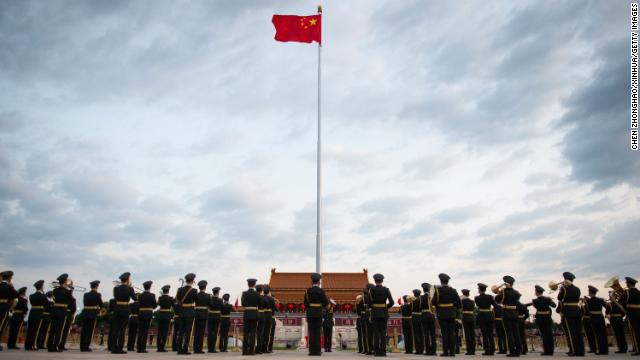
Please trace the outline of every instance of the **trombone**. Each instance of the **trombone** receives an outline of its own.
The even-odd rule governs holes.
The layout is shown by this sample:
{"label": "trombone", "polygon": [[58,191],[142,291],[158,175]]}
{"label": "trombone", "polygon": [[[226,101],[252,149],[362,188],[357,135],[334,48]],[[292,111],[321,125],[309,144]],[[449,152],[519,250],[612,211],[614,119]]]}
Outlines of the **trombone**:
{"label": "trombone", "polygon": [[[66,285],[73,291],[83,292],[83,293],[87,291],[86,287],[79,286],[75,286],[73,285],[73,281],[69,279]],[[61,286],[63,285],[60,285],[59,281],[53,281],[48,285],[53,289],[57,288]]]}
{"label": "trombone", "polygon": [[[135,291],[136,293],[140,293],[144,292],[144,290],[132,285],[130,285]],[[115,280],[112,282],[113,286],[119,286],[124,284],[122,282],[118,280]]]}

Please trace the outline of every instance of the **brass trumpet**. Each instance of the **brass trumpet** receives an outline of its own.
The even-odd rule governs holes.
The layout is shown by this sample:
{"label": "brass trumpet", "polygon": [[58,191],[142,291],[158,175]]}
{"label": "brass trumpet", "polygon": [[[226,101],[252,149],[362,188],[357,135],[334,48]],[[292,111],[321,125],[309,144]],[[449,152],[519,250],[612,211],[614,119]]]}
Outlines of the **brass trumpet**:
{"label": "brass trumpet", "polygon": [[548,286],[551,291],[550,293],[554,293],[553,292],[558,290],[561,285],[563,285],[564,281],[553,281],[553,280],[548,283]]}
{"label": "brass trumpet", "polygon": [[491,286],[491,291],[495,294],[499,294],[502,289],[508,284],[504,283],[498,286],[494,285]]}
{"label": "brass trumpet", "polygon": [[[87,292],[87,288],[80,286],[75,286],[73,285],[73,281],[70,279],[68,279],[65,284],[66,285],[73,291],[83,292]],[[54,289],[59,287],[61,286],[59,282],[58,281],[54,281],[49,284],[50,288]]]}

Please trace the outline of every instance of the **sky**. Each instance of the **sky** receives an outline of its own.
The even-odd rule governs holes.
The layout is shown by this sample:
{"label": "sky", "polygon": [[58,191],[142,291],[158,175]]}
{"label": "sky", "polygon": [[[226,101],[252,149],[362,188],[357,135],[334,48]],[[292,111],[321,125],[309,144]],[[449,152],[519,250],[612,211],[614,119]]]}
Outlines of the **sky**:
{"label": "sky", "polygon": [[[629,151],[629,1],[620,1],[342,1],[323,1],[322,91],[324,271],[383,273],[395,299],[426,282],[435,283],[439,272],[449,273],[452,287],[476,289],[475,283],[500,284],[503,275],[512,275],[525,300],[533,295],[533,284],[545,285],[570,270],[585,293],[588,283],[600,287],[613,275],[639,277],[640,190],[640,153]],[[102,292],[110,295],[111,281],[127,270],[137,285],[152,279],[156,291],[191,272],[237,297],[249,276],[267,283],[271,269],[309,272],[315,270],[317,93],[318,45],[275,42],[272,14],[315,14],[316,1],[50,1],[5,1],[0,4],[0,267],[15,271],[14,284],[28,286],[40,278],[49,282],[65,271],[79,286],[97,278],[103,281]]]}

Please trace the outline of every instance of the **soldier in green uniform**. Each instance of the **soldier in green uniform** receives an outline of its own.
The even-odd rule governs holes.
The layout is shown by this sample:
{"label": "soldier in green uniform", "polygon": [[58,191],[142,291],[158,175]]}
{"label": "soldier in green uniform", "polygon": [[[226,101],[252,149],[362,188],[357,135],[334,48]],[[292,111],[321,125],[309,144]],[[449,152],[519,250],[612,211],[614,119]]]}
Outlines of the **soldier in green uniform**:
{"label": "soldier in green uniform", "polygon": [[503,307],[499,304],[497,302],[494,308],[495,316],[494,321],[497,339],[498,354],[507,354],[507,347],[506,338],[507,340],[503,319]]}
{"label": "soldier in green uniform", "polygon": [[591,318],[586,303],[580,303],[580,309],[582,313],[582,324],[589,349],[588,353],[597,353],[597,346],[596,341],[595,334],[591,325]]}
{"label": "soldier in green uniform", "polygon": [[423,294],[421,296],[422,302],[421,306],[422,312],[422,326],[423,340],[425,355],[435,355],[437,350],[436,334],[435,329],[435,318],[431,304],[430,290],[432,285],[428,283],[422,283],[421,286],[423,290]]}
{"label": "soldier in green uniform", "polygon": [[383,285],[384,276],[378,273],[373,276],[375,284],[373,288],[369,289],[368,296],[364,299],[371,308],[371,315],[374,334],[373,345],[375,356],[386,356],[386,345],[388,314],[388,308],[393,307],[394,301],[389,289]]}
{"label": "soldier in green uniform", "polygon": [[130,315],[131,314],[129,305],[131,300],[137,300],[137,295],[131,285],[131,273],[127,272],[120,275],[120,284],[115,286],[113,290],[115,302],[114,302],[112,324],[113,331],[112,346],[112,354],[122,354],[127,353],[122,349],[124,348],[125,334]]}
{"label": "soldier in green uniform", "polygon": [[[18,297],[18,293],[15,289],[12,283],[13,271],[3,271],[0,275],[1,280],[0,283],[0,336],[4,331],[5,327],[9,324],[9,310],[14,301]],[[0,351],[4,350],[0,344]]]}
{"label": "soldier in green uniform", "polygon": [[356,326],[357,335],[358,353],[363,354],[365,353],[365,336],[362,321],[363,323],[364,312],[363,295],[356,295],[356,303],[355,310],[357,315]]}
{"label": "soldier in green uniform", "polygon": [[166,345],[170,325],[173,315],[173,307],[175,303],[175,299],[169,295],[170,285],[166,285],[161,288],[163,294],[158,299],[159,310],[156,313],[156,317],[158,326],[157,343],[157,352],[167,352]]}
{"label": "soldier in green uniform", "polygon": [[197,298],[197,294],[195,290],[192,286],[197,275],[190,273],[184,276],[185,282],[184,286],[183,286],[178,289],[176,297],[176,303],[179,307],[179,319],[180,324],[177,342],[178,352],[179,355],[190,355],[189,346],[191,340],[195,314],[195,303]]}
{"label": "soldier in green uniform", "polygon": [[616,301],[613,297],[613,291],[609,291],[609,299],[608,306],[606,309],[606,313],[609,318],[609,321],[613,330],[618,350],[614,353],[626,353],[628,349],[628,345],[626,340],[625,331],[625,326],[623,318],[626,314],[626,312],[622,305]]}
{"label": "soldier in green uniform", "polygon": [[264,335],[264,341],[262,349],[262,353],[272,353],[272,347],[273,343],[275,328],[275,313],[277,310],[275,299],[271,295],[269,286],[265,285],[263,289],[264,295],[265,307],[264,316],[265,320]]}
{"label": "soldier in green uniform", "polygon": [[400,309],[402,318],[402,331],[404,343],[405,351],[406,354],[413,354],[413,344],[412,317],[412,305],[407,294],[402,296],[403,302]]}
{"label": "soldier in green uniform", "polygon": [[475,346],[476,342],[475,335],[475,309],[476,305],[474,301],[469,297],[471,292],[467,289],[462,289],[461,292],[464,295],[461,297],[462,313],[462,324],[463,328],[466,347],[466,351],[465,355],[475,355]]}
{"label": "soldier in green uniform", "polygon": [[255,354],[262,354],[262,347],[264,342],[264,338],[265,322],[264,314],[266,310],[266,306],[263,289],[264,289],[264,285],[257,285],[256,290],[259,296],[258,307],[258,318],[256,330],[256,339]]}
{"label": "soldier in green uniform", "polygon": [[625,309],[632,334],[632,340],[634,343],[634,353],[631,355],[640,355],[640,290],[636,289],[637,280],[630,277],[625,277],[625,281],[628,288],[624,290],[624,294],[621,296],[620,303]]}
{"label": "soldier in green uniform", "polygon": [[608,342],[605,321],[603,313],[603,309],[607,309],[608,305],[604,299],[596,296],[598,289],[590,285],[588,287],[589,293],[589,297],[585,300],[586,304],[586,310],[589,312],[591,321],[591,327],[594,334],[596,346],[596,353],[599,355],[606,355],[609,353],[608,348]]}
{"label": "soldier in green uniform", "polygon": [[519,336],[521,340],[521,344],[520,355],[526,355],[528,351],[528,346],[526,337],[525,326],[526,321],[529,316],[529,312],[527,306],[520,302],[520,297],[522,296],[517,296],[517,300],[518,320],[518,326]]}
{"label": "soldier in green uniform", "polygon": [[135,351],[136,347],[136,343],[138,335],[139,322],[140,306],[138,299],[129,304],[129,317],[127,331],[128,329],[127,342],[127,351]]}
{"label": "soldier in green uniform", "polygon": [[242,355],[255,355],[256,334],[258,317],[258,307],[260,300],[260,296],[256,290],[255,285],[256,287],[257,279],[252,278],[247,279],[248,289],[242,293],[241,300],[241,304],[243,307],[243,342]]}
{"label": "soldier in green uniform", "polygon": [[536,298],[531,301],[536,310],[535,318],[536,324],[538,327],[542,341],[543,351],[541,355],[551,356],[554,352],[554,341],[552,329],[553,322],[551,316],[551,308],[556,308],[556,303],[549,297],[543,296],[544,290],[541,286],[535,284],[535,292]]}
{"label": "soldier in green uniform", "polygon": [[33,285],[37,291],[29,296],[29,301],[31,308],[28,318],[28,322],[27,333],[25,341],[25,350],[29,351],[38,350],[37,342],[40,332],[46,330],[46,328],[42,328],[44,308],[48,301],[46,296],[43,291],[44,280],[39,280]]}
{"label": "soldier in green uniform", "polygon": [[368,350],[367,355],[375,355],[374,342],[374,334],[372,314],[372,308],[366,301],[369,291],[375,286],[372,284],[368,284],[364,294],[363,293],[363,298],[365,302],[365,319],[366,319],[365,323],[367,335],[367,342]]}
{"label": "soldier in green uniform", "polygon": [[222,307],[223,303],[222,299],[219,297],[220,287],[214,287],[212,290],[212,294],[209,306],[208,323],[207,347],[209,353],[217,353],[216,346],[220,324],[221,312]]}
{"label": "soldier in green uniform", "polygon": [[478,310],[477,317],[477,321],[480,328],[482,337],[483,355],[492,356],[495,352],[495,343],[493,334],[494,324],[494,310],[497,306],[494,299],[491,295],[486,294],[487,285],[481,283],[477,284],[479,294],[474,299]]}
{"label": "soldier in green uniform", "polygon": [[572,284],[576,276],[569,272],[563,272],[564,282],[558,293],[558,300],[560,304],[558,308],[562,315],[562,321],[567,332],[567,336],[570,347],[570,354],[574,356],[584,356],[585,351],[584,346],[583,334],[581,318],[582,314],[579,303],[581,293],[579,288]]}
{"label": "soldier in green uniform", "polygon": [[7,344],[7,349],[19,349],[16,344],[18,337],[18,335],[23,325],[25,316],[28,310],[28,302],[26,294],[27,288],[22,286],[18,291],[18,297],[17,302],[12,312],[12,316],[10,321],[9,330],[9,334]]}
{"label": "soldier in green uniform", "polygon": [[322,325],[323,329],[323,336],[324,352],[332,352],[333,327],[335,326],[333,315],[334,308],[336,303],[330,298],[330,303],[328,307],[323,310],[323,321]]}
{"label": "soldier in green uniform", "polygon": [[501,304],[502,310],[502,320],[506,336],[506,342],[509,352],[508,357],[519,357],[522,348],[519,329],[518,326],[518,308],[517,306],[520,293],[513,288],[515,280],[512,276],[507,275],[502,278],[505,286],[496,296],[495,301]]}
{"label": "soldier in green uniform", "polygon": [[198,282],[199,293],[198,291],[195,304],[195,316],[193,349],[195,354],[204,354],[203,348],[205,331],[207,327],[207,323],[211,301],[211,295],[206,292],[206,288],[208,283],[205,279]]}
{"label": "soldier in green uniform", "polygon": [[[77,299],[73,298],[67,309],[67,313],[59,346],[60,350],[67,351],[66,345],[68,336],[70,332],[71,325],[73,324],[77,310]],[[69,287],[73,295],[74,288],[72,283]]]}
{"label": "soldier in green uniform", "polygon": [[148,353],[146,348],[149,330],[154,311],[158,304],[157,305],[156,295],[151,292],[152,281],[147,281],[143,283],[144,291],[138,295],[139,309],[139,327],[137,337],[137,347],[136,349],[137,353]]}
{"label": "soldier in green uniform", "polygon": [[45,295],[47,300],[44,305],[42,316],[42,323],[37,338],[37,349],[44,349],[47,345],[47,339],[50,328],[51,320],[51,313],[53,306],[53,291],[48,291]]}
{"label": "soldier in green uniform", "polygon": [[415,354],[423,354],[424,350],[424,337],[422,325],[422,306],[423,298],[419,289],[413,289],[413,295],[414,299],[412,303],[412,322],[414,341],[414,346]]}
{"label": "soldier in green uniform", "polygon": [[83,299],[82,321],[82,325],[80,339],[80,351],[85,352],[91,352],[92,350],[90,347],[95,327],[100,310],[104,305],[101,295],[98,291],[100,281],[96,280],[91,282],[90,283],[90,291],[84,294]]}
{"label": "soldier in green uniform", "polygon": [[50,332],[48,336],[47,347],[49,352],[61,352],[60,344],[61,342],[67,316],[67,309],[75,300],[72,295],[72,291],[69,287],[67,282],[68,278],[68,274],[65,273],[60,275],[57,279],[59,285],[53,289],[53,293],[54,303],[51,318],[51,323]]}
{"label": "soldier in green uniform", "polygon": [[220,333],[219,348],[220,352],[228,352],[228,337],[230,326],[230,318],[233,308],[229,301],[230,295],[225,293],[222,297],[223,301],[221,309],[220,324]]}
{"label": "soldier in green uniform", "polygon": [[320,356],[321,354],[321,341],[322,319],[322,308],[326,307],[329,303],[329,302],[324,291],[320,286],[321,275],[316,273],[311,275],[312,286],[305,291],[304,300],[304,305],[306,309],[306,316],[308,325],[309,355]]}
{"label": "soldier in green uniform", "polygon": [[432,299],[432,303],[436,308],[437,316],[442,334],[443,344],[443,351],[442,356],[455,356],[456,340],[455,332],[456,324],[456,316],[457,310],[461,308],[460,298],[456,290],[449,286],[450,277],[446,274],[442,273],[438,275],[441,285],[435,289],[434,295]]}

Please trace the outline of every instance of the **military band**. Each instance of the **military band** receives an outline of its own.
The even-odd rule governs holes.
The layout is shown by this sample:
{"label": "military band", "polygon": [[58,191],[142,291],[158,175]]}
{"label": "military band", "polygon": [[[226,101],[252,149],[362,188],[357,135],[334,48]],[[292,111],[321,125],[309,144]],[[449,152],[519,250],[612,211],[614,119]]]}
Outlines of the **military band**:
{"label": "military band", "polygon": [[[510,358],[528,353],[525,330],[529,305],[535,308],[534,316],[542,344],[542,355],[554,355],[553,321],[550,313],[556,305],[541,286],[535,285],[535,299],[524,305],[520,300],[521,294],[513,288],[516,279],[508,275],[503,277],[503,285],[491,287],[496,298],[486,293],[487,285],[478,282],[478,295],[471,299],[469,289],[461,290],[462,297],[449,285],[450,277],[440,273],[440,287],[424,283],[410,295],[405,295],[400,309],[405,353],[433,355],[436,349],[434,321],[438,320],[442,336],[442,356],[454,356],[459,350],[459,341],[463,337],[467,355],[474,355],[476,344],[476,322],[482,335],[483,356],[496,354],[494,329],[504,331],[504,350],[498,341],[498,349],[507,351]],[[191,342],[195,353],[204,353],[204,338],[210,353],[227,352],[232,306],[229,302],[229,293],[219,297],[220,287],[213,287],[211,295],[206,292],[207,281],[198,282],[199,293],[193,288],[196,274],[187,274],[174,299],[169,295],[170,285],[164,285],[158,300],[151,291],[152,281],[143,282],[144,291],[137,293],[131,284],[131,273],[122,273],[113,290],[114,296],[106,307],[98,290],[100,281],[90,281],[90,291],[84,294],[80,317],[80,351],[90,352],[93,335],[100,318],[111,320],[108,348],[113,353],[122,354],[127,331],[130,350],[145,354],[151,320],[155,316],[158,324],[156,342],[157,352],[165,352],[172,318],[176,329],[176,349],[179,354],[188,354]],[[565,271],[562,282],[548,284],[552,291],[558,290],[558,310],[571,356],[584,356],[584,335],[591,337],[590,347],[596,355],[608,355],[609,347],[605,318],[609,319],[618,353],[626,353],[628,348],[625,330],[629,331],[634,355],[638,355],[638,337],[640,314],[640,293],[636,287],[637,281],[630,277],[625,278],[626,289],[615,276],[604,286],[612,289],[607,300],[597,296],[599,289],[588,285],[588,296],[581,296],[580,289],[574,285],[575,275]],[[52,352],[64,351],[70,327],[74,320],[76,301],[73,295],[74,285],[68,274],[61,274],[52,285],[55,289],[44,294],[44,279],[34,283],[35,292],[28,296],[26,286],[17,290],[12,286],[13,272],[5,271],[0,274],[0,330],[7,330],[7,349],[16,349],[19,336],[27,318],[24,345],[25,350],[34,351],[45,347]],[[387,346],[387,325],[393,301],[389,289],[383,286],[384,275],[374,274],[374,284],[368,284],[355,299],[356,323],[358,353],[385,357]],[[277,302],[267,285],[256,285],[257,279],[248,279],[249,289],[241,294],[244,313],[243,355],[248,355],[272,352]],[[309,355],[320,355],[323,339],[325,352],[330,352],[333,335],[335,301],[329,299],[320,285],[321,274],[312,274],[312,286],[303,293],[308,327]]]}

